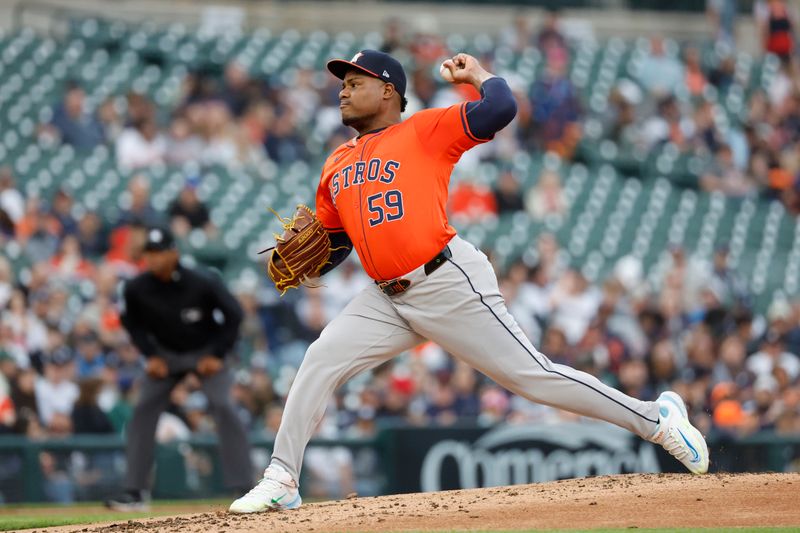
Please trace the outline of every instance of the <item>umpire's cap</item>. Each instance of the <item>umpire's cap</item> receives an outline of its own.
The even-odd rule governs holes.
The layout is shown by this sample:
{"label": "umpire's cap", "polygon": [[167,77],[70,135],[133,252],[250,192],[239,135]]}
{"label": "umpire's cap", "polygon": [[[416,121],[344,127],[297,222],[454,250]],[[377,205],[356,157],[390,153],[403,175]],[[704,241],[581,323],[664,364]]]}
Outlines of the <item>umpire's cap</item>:
{"label": "umpire's cap", "polygon": [[175,247],[175,243],[173,235],[167,228],[161,227],[152,227],[147,229],[147,237],[144,248],[145,251],[163,251],[172,249]]}
{"label": "umpire's cap", "polygon": [[354,68],[388,83],[392,83],[400,96],[404,97],[407,83],[405,73],[399,61],[387,54],[376,50],[366,49],[355,54],[351,60],[337,59],[332,60],[327,63],[327,69],[335,76],[340,79],[344,79],[347,71]]}

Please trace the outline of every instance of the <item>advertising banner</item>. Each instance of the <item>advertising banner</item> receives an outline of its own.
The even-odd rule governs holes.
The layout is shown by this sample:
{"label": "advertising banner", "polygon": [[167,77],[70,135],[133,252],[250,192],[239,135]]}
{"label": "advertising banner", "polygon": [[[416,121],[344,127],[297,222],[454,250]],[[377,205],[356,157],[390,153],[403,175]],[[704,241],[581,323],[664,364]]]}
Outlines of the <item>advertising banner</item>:
{"label": "advertising banner", "polygon": [[680,464],[664,453],[662,449],[612,425],[601,423],[562,423],[557,425],[545,424],[503,425],[490,428],[465,427],[393,430],[391,439],[394,462],[390,483],[394,491],[401,492],[431,491],[531,483],[595,475],[680,471]]}

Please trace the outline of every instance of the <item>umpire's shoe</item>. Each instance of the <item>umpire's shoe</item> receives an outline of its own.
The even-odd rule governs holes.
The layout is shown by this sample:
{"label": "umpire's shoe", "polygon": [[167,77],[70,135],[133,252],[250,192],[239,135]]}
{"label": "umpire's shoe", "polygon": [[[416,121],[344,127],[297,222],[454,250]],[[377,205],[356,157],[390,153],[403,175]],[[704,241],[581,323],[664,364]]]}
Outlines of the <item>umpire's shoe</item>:
{"label": "umpire's shoe", "polygon": [[252,513],[270,510],[288,510],[300,508],[302,501],[297,484],[286,470],[277,465],[271,465],[265,470],[263,479],[246,494],[233,502],[228,510],[233,513]]}
{"label": "umpire's shoe", "polygon": [[668,452],[677,459],[691,472],[695,474],[704,474],[708,471],[709,459],[708,447],[702,434],[689,421],[685,404],[679,395],[671,391],[666,391],[659,396],[657,400],[659,407],[659,423],[655,433],[648,439],[652,442],[659,444]]}
{"label": "umpire's shoe", "polygon": [[119,497],[111,498],[105,501],[105,506],[110,509],[123,512],[142,512],[149,511],[150,507],[150,502],[149,495],[146,491],[132,490],[128,490],[120,495]]}

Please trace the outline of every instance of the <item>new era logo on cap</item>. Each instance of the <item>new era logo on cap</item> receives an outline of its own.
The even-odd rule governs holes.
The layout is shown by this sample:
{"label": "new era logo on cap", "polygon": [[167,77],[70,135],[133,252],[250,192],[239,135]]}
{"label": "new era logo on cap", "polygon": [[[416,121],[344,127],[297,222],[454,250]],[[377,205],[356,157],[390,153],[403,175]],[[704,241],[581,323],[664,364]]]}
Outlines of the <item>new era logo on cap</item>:
{"label": "new era logo on cap", "polygon": [[164,239],[163,232],[159,229],[155,229],[151,230],[148,237],[151,243],[162,243]]}
{"label": "new era logo on cap", "polygon": [[389,74],[385,69],[382,74],[383,76],[389,78],[390,76]]}

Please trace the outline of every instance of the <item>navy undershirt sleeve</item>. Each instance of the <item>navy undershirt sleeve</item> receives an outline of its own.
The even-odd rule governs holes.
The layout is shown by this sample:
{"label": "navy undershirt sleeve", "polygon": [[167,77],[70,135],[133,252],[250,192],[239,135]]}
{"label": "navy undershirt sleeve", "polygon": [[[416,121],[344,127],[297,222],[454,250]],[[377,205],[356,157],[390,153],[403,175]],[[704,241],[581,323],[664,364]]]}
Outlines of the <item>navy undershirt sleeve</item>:
{"label": "navy undershirt sleeve", "polygon": [[340,232],[329,233],[331,244],[333,250],[328,261],[320,271],[320,275],[324,275],[332,270],[345,260],[352,250],[353,244],[345,231],[338,231]]}
{"label": "navy undershirt sleeve", "polygon": [[487,140],[510,123],[516,114],[517,108],[515,99],[507,83],[503,78],[494,77],[485,81],[480,88],[481,100],[467,103],[465,113],[468,125],[472,134],[477,138]]}

